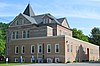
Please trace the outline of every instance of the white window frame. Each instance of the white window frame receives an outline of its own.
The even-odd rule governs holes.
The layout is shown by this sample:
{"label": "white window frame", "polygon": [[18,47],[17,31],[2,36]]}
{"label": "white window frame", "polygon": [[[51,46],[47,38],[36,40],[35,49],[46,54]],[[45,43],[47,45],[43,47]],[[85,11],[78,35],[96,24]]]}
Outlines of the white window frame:
{"label": "white window frame", "polygon": [[[47,44],[47,53],[51,53],[51,44]],[[48,46],[50,46],[50,52],[48,52]]]}
{"label": "white window frame", "polygon": [[24,31],[25,31],[25,39],[26,37],[27,38],[26,34],[27,36],[26,32],[27,34],[26,30],[25,30],[23,30],[22,33],[22,38],[24,38],[23,35],[24,37],[23,33],[24,35]]}
{"label": "white window frame", "polygon": [[[15,39],[17,39],[19,38],[19,32],[17,30],[15,33]],[[17,31],[18,33],[18,38],[17,37]]]}
{"label": "white window frame", "polygon": [[58,63],[57,60],[60,61],[60,59],[59,58],[55,58],[55,63]]}
{"label": "white window frame", "polygon": [[[17,46],[15,46],[15,54],[18,54],[19,52],[19,47]],[[16,48],[18,47],[18,53],[16,53],[17,48],[16,50]]]}
{"label": "white window frame", "polygon": [[30,31],[28,29],[26,32],[26,38],[30,38],[28,36],[28,31],[30,34]]}
{"label": "white window frame", "polygon": [[17,60],[19,59],[17,58],[15,58],[15,62],[18,62]]}
{"label": "white window frame", "polygon": [[[52,63],[52,58],[47,58],[47,63]],[[49,62],[50,59],[51,62]]]}
{"label": "white window frame", "polygon": [[[60,49],[59,44],[55,44],[55,53],[59,53],[60,51]],[[58,45],[58,52],[56,52],[56,45]]]}
{"label": "white window frame", "polygon": [[[35,46],[36,45],[31,45],[31,54],[34,54],[35,50]],[[32,47],[34,46],[34,52],[32,52]]]}
{"label": "white window frame", "polygon": [[[25,53],[25,46],[23,44],[21,47],[21,54],[23,54]],[[24,48],[24,53],[23,52],[23,46]]]}
{"label": "white window frame", "polygon": [[[38,53],[42,53],[43,49],[43,48],[42,44],[38,44]],[[39,46],[41,46],[41,52],[39,52]]]}
{"label": "white window frame", "polygon": [[[11,33],[11,39],[16,39],[16,32],[13,32]],[[13,35],[14,35],[14,38],[13,38]],[[13,34],[14,33],[14,34]]]}

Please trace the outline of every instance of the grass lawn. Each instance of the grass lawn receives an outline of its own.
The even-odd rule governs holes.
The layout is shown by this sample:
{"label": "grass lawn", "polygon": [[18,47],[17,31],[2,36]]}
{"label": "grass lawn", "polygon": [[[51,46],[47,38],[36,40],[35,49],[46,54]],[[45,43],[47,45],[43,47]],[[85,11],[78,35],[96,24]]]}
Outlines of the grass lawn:
{"label": "grass lawn", "polygon": [[30,64],[28,63],[21,63],[23,64],[17,63],[0,63],[0,66],[17,66],[25,64]]}

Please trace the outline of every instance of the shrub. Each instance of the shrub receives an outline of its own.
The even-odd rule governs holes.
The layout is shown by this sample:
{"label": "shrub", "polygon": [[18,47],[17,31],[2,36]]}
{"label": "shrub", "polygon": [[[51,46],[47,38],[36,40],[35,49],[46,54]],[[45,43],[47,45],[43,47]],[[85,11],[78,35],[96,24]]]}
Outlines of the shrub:
{"label": "shrub", "polygon": [[67,63],[72,63],[69,61],[67,61]]}
{"label": "shrub", "polygon": [[75,63],[79,61],[77,60],[76,60],[72,62],[74,62]]}

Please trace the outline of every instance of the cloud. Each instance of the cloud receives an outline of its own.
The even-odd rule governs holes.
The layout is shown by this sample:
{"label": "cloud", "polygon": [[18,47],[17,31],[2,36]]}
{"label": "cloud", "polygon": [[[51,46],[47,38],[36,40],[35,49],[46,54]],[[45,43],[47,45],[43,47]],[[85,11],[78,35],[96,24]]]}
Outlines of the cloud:
{"label": "cloud", "polygon": [[0,6],[1,4],[0,8],[3,8],[9,6],[9,4],[4,3],[0,2]]}
{"label": "cloud", "polygon": [[0,17],[6,17],[10,16],[8,17],[12,16],[16,16],[18,13],[19,12],[21,11],[24,6],[20,4],[5,3],[1,2],[0,3],[1,7],[0,5]]}
{"label": "cloud", "polygon": [[[62,4],[61,2],[60,4],[61,0],[59,0],[52,3],[52,5],[53,7],[46,8],[49,9],[53,9],[49,11],[55,15],[55,16],[59,16],[64,17],[62,16],[71,17],[77,17],[82,18],[95,19],[99,19],[100,21],[100,9],[97,9],[100,7],[100,3],[95,3],[91,0],[92,1],[88,0],[87,1],[85,0],[77,0],[73,2],[72,1],[72,0],[69,2],[70,1],[66,2],[68,1],[62,1]],[[55,5],[56,4],[58,5]]]}
{"label": "cloud", "polygon": [[86,1],[96,2],[100,2],[100,0],[88,0]]}

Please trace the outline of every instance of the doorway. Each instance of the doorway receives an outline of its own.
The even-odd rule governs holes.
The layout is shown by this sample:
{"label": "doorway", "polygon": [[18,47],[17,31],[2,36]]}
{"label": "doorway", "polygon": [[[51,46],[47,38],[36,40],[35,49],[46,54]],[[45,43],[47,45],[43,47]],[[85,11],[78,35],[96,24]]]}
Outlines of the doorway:
{"label": "doorway", "polygon": [[87,61],[89,61],[89,48],[87,48]]}

